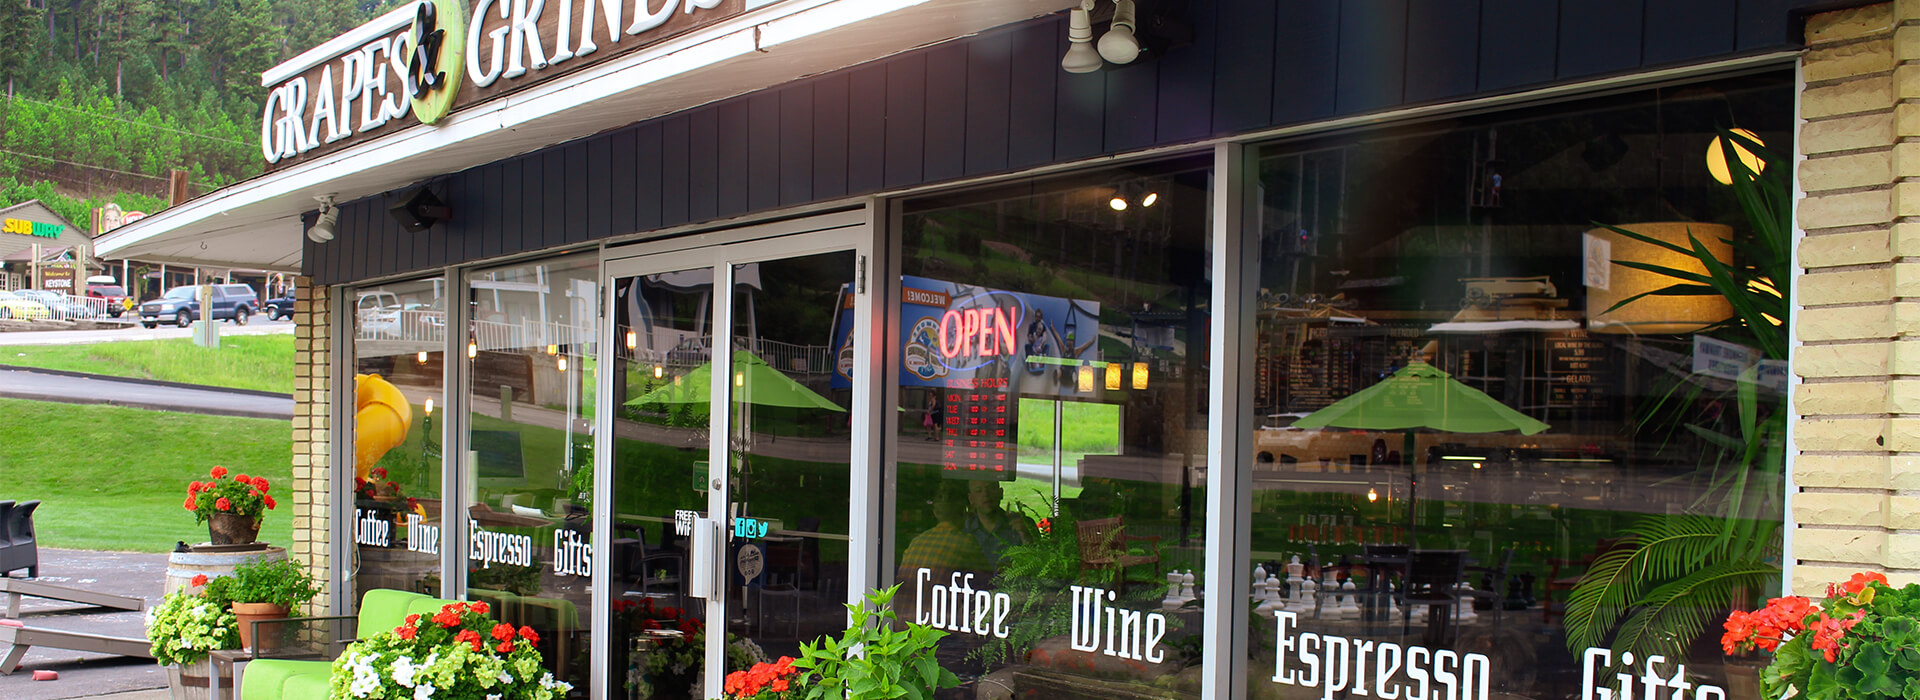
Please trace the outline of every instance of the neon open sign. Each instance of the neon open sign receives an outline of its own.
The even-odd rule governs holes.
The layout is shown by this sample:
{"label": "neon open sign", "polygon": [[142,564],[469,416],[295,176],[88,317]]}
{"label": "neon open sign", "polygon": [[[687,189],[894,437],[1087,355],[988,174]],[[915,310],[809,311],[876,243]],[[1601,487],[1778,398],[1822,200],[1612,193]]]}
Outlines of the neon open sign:
{"label": "neon open sign", "polygon": [[[956,301],[942,316],[938,328],[938,339],[942,364],[956,371],[969,370],[992,362],[995,357],[1016,354],[1016,331],[1020,328],[1022,304],[1016,295],[1006,292],[988,292]],[[995,296],[1006,297],[1005,305],[996,303]]]}

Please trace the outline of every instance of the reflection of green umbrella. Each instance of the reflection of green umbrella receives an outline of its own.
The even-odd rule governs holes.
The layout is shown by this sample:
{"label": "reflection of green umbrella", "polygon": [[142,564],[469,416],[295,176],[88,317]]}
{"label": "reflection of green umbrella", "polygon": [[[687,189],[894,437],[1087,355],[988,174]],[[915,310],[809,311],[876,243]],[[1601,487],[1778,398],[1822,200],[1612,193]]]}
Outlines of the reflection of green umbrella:
{"label": "reflection of green umbrella", "polygon": [[[1486,394],[1453,379],[1446,373],[1422,361],[1414,361],[1384,380],[1299,419],[1292,425],[1301,428],[1329,427],[1383,431],[1405,431],[1403,458],[1410,467],[1415,464],[1416,430],[1426,430],[1455,433],[1482,433],[1514,431],[1530,435],[1546,430],[1548,425],[1518,412]],[[1417,477],[1410,480],[1409,513],[1413,512],[1417,494]]]}
{"label": "reflection of green umbrella", "polygon": [[[746,402],[754,405],[802,408],[818,408],[841,412],[847,410],[789,378],[750,352],[741,350],[734,353],[733,370],[737,378],[736,391]],[[639,397],[627,401],[625,405],[640,405],[656,403],[677,404],[705,404],[710,402],[712,363],[700,366],[675,381]]]}

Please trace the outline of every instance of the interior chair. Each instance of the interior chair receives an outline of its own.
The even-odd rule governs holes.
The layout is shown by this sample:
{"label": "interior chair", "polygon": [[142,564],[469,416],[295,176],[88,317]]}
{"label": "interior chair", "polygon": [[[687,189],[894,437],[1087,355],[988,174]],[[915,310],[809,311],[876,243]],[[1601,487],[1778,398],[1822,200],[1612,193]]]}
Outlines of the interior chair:
{"label": "interior chair", "polygon": [[365,592],[356,616],[297,617],[270,622],[277,625],[303,626],[312,631],[307,646],[289,646],[271,651],[278,656],[295,656],[300,658],[262,658],[257,655],[247,666],[240,685],[241,700],[324,700],[329,697],[329,679],[333,661],[356,637],[375,634],[401,626],[409,614],[431,615],[447,604],[457,602],[399,590],[376,589]]}
{"label": "interior chair", "polygon": [[[1111,569],[1115,571],[1115,589],[1124,592],[1127,583],[1126,568],[1159,563],[1160,558],[1158,550],[1159,536],[1137,536],[1126,534],[1122,517],[1117,517],[1079,521],[1078,526],[1078,539],[1082,562],[1083,571]],[[1135,542],[1148,544],[1146,554],[1132,554],[1129,544]]]}
{"label": "interior chair", "polygon": [[1427,629],[1423,640],[1430,646],[1450,645],[1458,631],[1459,606],[1462,602],[1455,587],[1464,577],[1464,558],[1461,553],[1452,551],[1415,551],[1410,552],[1405,587],[1398,595],[1403,617],[1403,636],[1409,632],[1414,607],[1428,607]]}
{"label": "interior chair", "polygon": [[1486,585],[1472,589],[1470,595],[1471,601],[1490,600],[1495,628],[1499,628],[1507,602],[1507,582],[1511,564],[1516,548],[1509,545],[1502,554],[1498,565],[1493,567],[1473,566],[1464,567],[1466,571],[1483,575],[1481,583]]}
{"label": "interior chair", "polygon": [[1589,566],[1601,556],[1620,546],[1627,538],[1598,539],[1592,552],[1576,559],[1551,558],[1547,560],[1549,572],[1541,600],[1544,623],[1551,624],[1556,616],[1564,616],[1564,602],[1557,610],[1554,595],[1558,591],[1571,591]]}
{"label": "interior chair", "polygon": [[[624,561],[618,562],[629,581],[638,581],[638,587],[628,589],[627,597],[652,597],[656,594],[672,596],[674,607],[684,607],[687,575],[684,553],[676,549],[649,546],[645,524],[633,527],[634,538],[616,542],[616,549]],[[665,577],[657,575],[661,571],[667,572]],[[655,591],[656,587],[668,590]]]}

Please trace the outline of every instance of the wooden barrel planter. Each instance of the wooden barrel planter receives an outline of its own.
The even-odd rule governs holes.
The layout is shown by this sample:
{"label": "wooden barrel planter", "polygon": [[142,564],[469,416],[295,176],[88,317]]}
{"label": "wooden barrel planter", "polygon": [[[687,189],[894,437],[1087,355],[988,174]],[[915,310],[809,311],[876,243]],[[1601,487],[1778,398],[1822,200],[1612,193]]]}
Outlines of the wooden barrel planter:
{"label": "wooden barrel planter", "polygon": [[234,700],[235,695],[230,677],[225,675],[221,676],[221,690],[218,698],[212,697],[210,685],[211,663],[204,658],[192,664],[167,666],[171,700]]}
{"label": "wooden barrel planter", "polygon": [[192,586],[191,582],[197,575],[206,575],[209,579],[231,574],[237,566],[258,561],[273,561],[287,559],[286,550],[279,547],[215,546],[194,546],[189,552],[175,552],[170,554],[163,587],[163,595]]}

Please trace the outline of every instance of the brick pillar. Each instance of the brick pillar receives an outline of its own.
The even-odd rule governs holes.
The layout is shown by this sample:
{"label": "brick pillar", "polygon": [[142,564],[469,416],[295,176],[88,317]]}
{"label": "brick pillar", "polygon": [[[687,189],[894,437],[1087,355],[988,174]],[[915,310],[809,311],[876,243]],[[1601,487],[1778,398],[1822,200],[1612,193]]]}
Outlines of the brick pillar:
{"label": "brick pillar", "polygon": [[1920,5],[1898,2],[1854,8],[1809,17],[1798,149],[1805,158],[1797,172],[1805,196],[1798,208],[1800,272],[1796,302],[1800,305],[1793,370],[1802,382],[1795,388],[1795,529],[1790,578],[1795,593],[1820,596],[1826,584],[1861,570],[1886,571],[1897,586],[1920,578],[1920,499],[1901,489],[1920,489],[1920,323],[1920,137]]}
{"label": "brick pillar", "polygon": [[[327,582],[333,579],[328,571],[331,534],[331,450],[328,418],[330,407],[330,304],[328,288],[316,287],[309,278],[298,279],[294,318],[296,343],[293,433],[293,542],[289,557],[305,566],[318,581]],[[329,586],[309,604],[308,614],[331,615],[333,590]]]}

